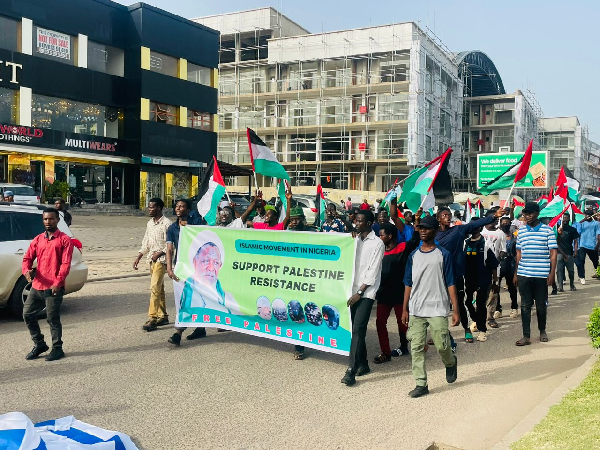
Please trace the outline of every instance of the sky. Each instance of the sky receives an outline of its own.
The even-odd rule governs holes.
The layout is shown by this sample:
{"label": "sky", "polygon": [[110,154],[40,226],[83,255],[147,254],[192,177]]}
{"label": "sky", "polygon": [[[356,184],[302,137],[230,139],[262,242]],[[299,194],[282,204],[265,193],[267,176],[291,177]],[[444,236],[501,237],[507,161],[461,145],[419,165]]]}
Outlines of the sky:
{"label": "sky", "polygon": [[[600,2],[596,0],[519,0],[478,0],[421,0],[369,1],[347,0],[343,1],[315,0],[292,1],[288,0],[222,0],[218,1],[184,0],[146,0],[147,3],[184,17],[191,18],[263,7],[272,6],[311,32],[331,31],[409,21],[414,21],[430,28],[451,51],[478,50],[485,52],[497,67],[507,92],[513,92],[517,89],[532,91],[545,117],[578,116],[580,123],[589,125],[590,140],[600,143],[600,87],[595,85],[599,78],[600,58],[598,31],[600,27]],[[126,6],[137,2],[129,0],[116,0]]]}

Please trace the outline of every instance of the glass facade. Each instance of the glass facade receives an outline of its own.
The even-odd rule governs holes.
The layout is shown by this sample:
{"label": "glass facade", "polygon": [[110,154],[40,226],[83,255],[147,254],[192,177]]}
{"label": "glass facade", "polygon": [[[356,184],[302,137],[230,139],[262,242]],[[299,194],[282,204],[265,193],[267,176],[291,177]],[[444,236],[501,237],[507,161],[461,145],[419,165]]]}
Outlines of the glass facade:
{"label": "glass facade", "polygon": [[155,122],[166,123],[172,125],[177,125],[178,109],[176,106],[155,102],[150,102],[150,120]]}
{"label": "glass facade", "polygon": [[18,98],[18,91],[10,89],[4,88],[0,88],[0,123],[7,124],[17,124],[18,122],[19,103]]}
{"label": "glass facade", "polygon": [[191,128],[199,129],[207,131],[212,131],[212,115],[208,113],[192,110],[187,110],[187,126]]}
{"label": "glass facade", "polygon": [[6,49],[12,51],[18,51],[18,33],[19,23],[15,20],[0,16],[0,48]]}
{"label": "glass facade", "polygon": [[187,69],[187,79],[192,82],[208,86],[211,86],[211,69],[206,67],[201,66],[188,62]]}
{"label": "glass facade", "polygon": [[60,131],[106,137],[119,138],[123,137],[123,111],[114,108],[70,100],[34,94],[32,96],[32,126],[40,128],[46,128]]}
{"label": "glass facade", "polygon": [[160,53],[152,51],[150,53],[150,69],[151,71],[174,77],[178,77],[178,58],[177,58]]}
{"label": "glass facade", "polygon": [[88,69],[89,69],[117,76],[124,76],[124,50],[107,45],[91,41],[88,41]]}

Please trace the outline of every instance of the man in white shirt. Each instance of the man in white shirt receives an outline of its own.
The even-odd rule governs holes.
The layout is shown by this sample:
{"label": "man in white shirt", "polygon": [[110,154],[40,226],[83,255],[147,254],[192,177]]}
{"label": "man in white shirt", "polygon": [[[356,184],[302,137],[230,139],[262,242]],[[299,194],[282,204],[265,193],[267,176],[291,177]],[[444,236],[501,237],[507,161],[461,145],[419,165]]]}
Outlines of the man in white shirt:
{"label": "man in white shirt", "polygon": [[356,215],[355,223],[356,237],[355,269],[352,290],[353,294],[346,304],[350,307],[352,323],[352,336],[349,360],[349,366],[341,382],[349,386],[355,385],[355,376],[367,375],[371,371],[368,365],[366,345],[366,331],[375,297],[380,285],[382,264],[385,248],[383,241],[370,229],[375,219],[373,213],[369,210],[359,210]]}
{"label": "man in white shirt", "polygon": [[[500,261],[506,255],[506,234],[501,230],[496,228],[497,223],[496,221],[485,226],[481,233],[486,242],[486,247],[492,250],[497,260]],[[497,284],[492,284],[489,297],[486,303],[488,327],[497,328],[499,327],[495,319],[502,317],[501,311],[496,312],[497,302],[496,296],[499,295],[499,289]],[[493,215],[497,212],[497,208],[489,210],[486,216]],[[498,277],[500,268],[498,267]]]}
{"label": "man in white shirt", "polygon": [[238,218],[234,219],[235,215],[234,203],[232,201],[229,205],[223,206],[219,212],[219,221],[218,226],[226,227],[231,228],[247,228],[246,222],[248,217],[254,208],[259,200],[262,201],[257,194],[246,211]]}

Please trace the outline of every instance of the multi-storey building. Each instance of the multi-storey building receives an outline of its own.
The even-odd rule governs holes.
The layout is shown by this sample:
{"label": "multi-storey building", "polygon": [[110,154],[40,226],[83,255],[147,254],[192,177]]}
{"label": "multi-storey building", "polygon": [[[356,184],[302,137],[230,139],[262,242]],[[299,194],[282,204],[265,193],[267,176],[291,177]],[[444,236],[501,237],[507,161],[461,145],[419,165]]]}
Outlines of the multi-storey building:
{"label": "multi-storey building", "polygon": [[540,119],[540,141],[542,149],[548,151],[549,157],[549,172],[551,181],[556,181],[562,166],[569,168],[580,183],[580,189],[584,192],[597,191],[600,186],[600,146],[589,139],[589,134],[586,126],[582,126],[576,116],[566,117],[544,118]]}
{"label": "multi-storey building", "polygon": [[217,32],[199,24],[144,4],[127,7],[107,0],[20,0],[16,2],[4,2],[0,14],[0,175],[0,181],[31,184],[39,193],[56,181],[68,182],[72,194],[91,202],[108,202],[145,205],[149,197],[159,196],[167,200],[191,194],[201,167],[216,154],[217,135],[213,127],[217,106],[217,72],[219,37]]}
{"label": "multi-storey building", "polygon": [[[312,34],[271,7],[253,10],[193,19],[221,32],[219,71],[219,159],[241,165],[250,163],[245,127],[253,128],[278,157],[292,178],[293,186],[314,186],[320,183],[327,189],[386,190],[395,179],[404,177],[411,167],[427,162],[451,146],[454,150],[450,171],[458,173],[461,154],[462,86],[455,57],[416,24],[412,22],[332,32]],[[261,185],[269,185],[271,181],[258,178]]]}

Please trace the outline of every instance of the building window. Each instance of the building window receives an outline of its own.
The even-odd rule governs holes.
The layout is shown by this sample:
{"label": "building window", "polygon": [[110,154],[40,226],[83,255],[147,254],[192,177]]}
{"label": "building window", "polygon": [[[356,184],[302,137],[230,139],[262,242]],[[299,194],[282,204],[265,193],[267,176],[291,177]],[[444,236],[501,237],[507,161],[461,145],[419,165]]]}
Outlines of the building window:
{"label": "building window", "polygon": [[124,76],[124,50],[107,45],[91,41],[88,41],[88,69],[118,76]]}
{"label": "building window", "polygon": [[191,128],[199,129],[207,131],[212,131],[212,115],[209,113],[192,110],[188,110],[187,115],[187,126]]}
{"label": "building window", "polygon": [[177,58],[160,53],[152,51],[150,53],[150,69],[151,71],[174,77],[178,77],[178,60]]}
{"label": "building window", "polygon": [[18,91],[4,88],[0,88],[0,123],[7,124],[18,124]]}
{"label": "building window", "polygon": [[123,137],[123,111],[111,107],[40,95],[34,93],[32,97],[32,126],[35,127],[75,133],[106,137],[119,138]]}
{"label": "building window", "polygon": [[156,102],[150,102],[150,120],[155,122],[166,123],[172,125],[177,125],[177,107],[175,106],[165,104]]}
{"label": "building window", "polygon": [[40,57],[73,65],[74,63],[74,38],[70,35],[35,26],[33,28],[33,40],[35,47],[35,55]]}
{"label": "building window", "polygon": [[13,51],[18,51],[18,22],[14,20],[4,17],[0,17],[0,48],[1,48]]}
{"label": "building window", "polygon": [[188,62],[187,73],[187,79],[192,82],[208,86],[212,86],[211,79],[211,69],[206,67],[201,66]]}

